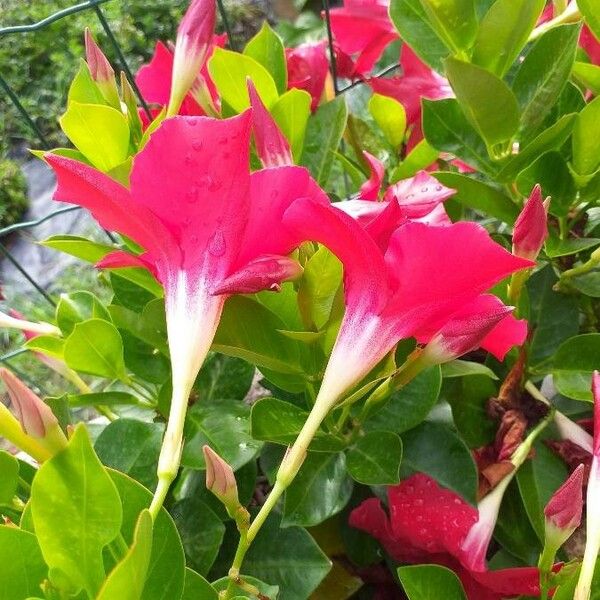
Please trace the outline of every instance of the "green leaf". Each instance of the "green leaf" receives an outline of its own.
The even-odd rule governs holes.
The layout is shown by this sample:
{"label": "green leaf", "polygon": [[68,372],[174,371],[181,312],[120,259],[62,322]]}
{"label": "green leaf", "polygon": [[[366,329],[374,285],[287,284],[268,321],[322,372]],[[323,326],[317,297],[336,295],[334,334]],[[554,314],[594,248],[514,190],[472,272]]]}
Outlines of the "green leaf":
{"label": "green leaf", "polygon": [[449,428],[439,423],[426,421],[417,427],[403,434],[403,469],[408,467],[414,471],[428,474],[442,485],[454,491],[471,504],[475,504],[478,480],[477,471],[470,451],[463,441]]}
{"label": "green leaf", "polygon": [[428,143],[424,138],[415,146],[401,163],[394,169],[389,177],[390,185],[400,180],[412,177],[420,170],[425,169],[438,159],[439,152]]}
{"label": "green leaf", "polygon": [[332,564],[307,531],[299,527],[280,528],[279,515],[270,514],[249,550],[244,563],[244,572],[261,580],[279,586],[278,600],[306,600],[328,573]]}
{"label": "green leaf", "polygon": [[41,585],[48,576],[48,568],[44,561],[36,536],[29,532],[13,527],[0,526],[0,600],[25,600],[41,593]]}
{"label": "green leaf", "polygon": [[306,131],[305,144],[300,163],[307,167],[317,182],[323,187],[327,185],[333,164],[335,155],[341,140],[345,128],[348,112],[344,97],[340,97],[322,105],[318,109],[309,119]]}
{"label": "green leaf", "polygon": [[171,514],[181,537],[188,565],[202,575],[206,575],[210,569],[216,557],[222,542],[225,531],[225,527],[219,518],[206,504],[196,497],[182,499],[172,507]]}
{"label": "green leaf", "polygon": [[272,116],[291,145],[293,157],[296,162],[299,161],[302,154],[307,126],[310,115],[311,97],[306,91],[295,88],[293,88],[283,94],[272,107],[271,112]]}
{"label": "green leaf", "polygon": [[596,271],[592,271],[583,275],[571,278],[568,284],[583,294],[595,298],[600,298],[600,272]]}
{"label": "green leaf", "polygon": [[591,384],[592,371],[600,369],[600,334],[586,334],[573,337],[565,341],[559,348],[553,358],[553,367],[552,371],[556,388],[564,396],[577,400],[592,401]]}
{"label": "green leaf", "polygon": [[595,98],[578,114],[573,131],[572,143],[573,155],[572,165],[577,174],[582,175],[590,175],[594,173],[600,164],[600,98]]}
{"label": "green leaf", "polygon": [[90,319],[76,324],[72,332],[66,340],[64,350],[64,359],[71,368],[77,371],[108,378],[126,380],[126,376],[123,354],[123,344],[120,336],[115,326],[108,322],[100,319]]}
{"label": "green leaf", "polygon": [[505,145],[517,132],[519,125],[519,107],[512,91],[500,78],[480,67],[450,57],[445,63],[448,78],[464,113],[486,142],[488,149],[492,150],[499,145]]}
{"label": "green leaf", "polygon": [[287,69],[284,48],[282,41],[265,20],[261,28],[257,33],[247,44],[243,52],[243,54],[252,58],[266,69],[272,77],[277,87],[278,93],[283,94],[287,88]]}
{"label": "green leaf", "polygon": [[251,437],[250,430],[249,415],[250,411],[249,407],[239,401],[223,400],[209,405],[202,403],[195,404],[188,412],[185,431],[185,443],[182,456],[182,465],[197,469],[205,469],[205,462],[202,450],[202,445],[208,445],[236,470],[257,456],[262,444]]}
{"label": "green leaf", "polygon": [[65,450],[61,451],[42,465],[32,484],[31,505],[34,527],[44,558],[51,569],[59,569],[78,588],[83,588],[92,597],[96,597],[105,577],[104,563],[102,554],[104,547],[118,535],[122,521],[121,501],[115,486],[94,452],[85,426],[81,423],[76,428]]}
{"label": "green leaf", "polygon": [[445,185],[457,191],[453,198],[465,206],[481,213],[486,216],[492,216],[512,226],[518,215],[520,209],[510,198],[498,189],[466,175],[448,172],[437,172],[432,175]]}
{"label": "green leaf", "polygon": [[478,24],[474,0],[420,0],[432,26],[448,48],[452,49],[454,53],[470,48],[477,36]]}
{"label": "green leaf", "polygon": [[432,367],[417,375],[411,382],[401,389],[394,392],[386,404],[365,422],[365,430],[370,431],[386,430],[400,434],[413,428],[423,421],[437,401],[441,385],[441,373],[439,367]]}
{"label": "green leaf", "polygon": [[392,98],[375,93],[370,99],[368,104],[368,108],[375,121],[384,134],[387,140],[394,148],[397,148],[403,143],[407,122],[405,110],[401,103]]}
{"label": "green leaf", "polygon": [[576,61],[573,66],[572,75],[581,84],[584,89],[589,89],[596,95],[600,94],[600,66],[592,64]]}
{"label": "green leaf", "polygon": [[584,17],[587,24],[594,34],[597,40],[600,39],[600,8],[595,0],[577,0],[577,6]]}
{"label": "green leaf", "polygon": [[148,510],[143,510],[140,515],[134,534],[134,540],[126,555],[108,576],[96,600],[139,600],[144,598],[143,594],[152,551],[152,518]]}
{"label": "green leaf", "polygon": [[95,443],[95,449],[98,456],[104,465],[118,470],[137,480],[147,488],[152,489],[156,486],[156,470],[164,426],[158,423],[147,423],[132,419],[120,418],[107,426],[100,434]]}
{"label": "green leaf", "polygon": [[492,174],[496,171],[496,166],[489,158],[484,140],[477,131],[466,118],[456,99],[446,99],[438,101],[423,99],[422,103],[423,109],[422,113],[423,131],[427,142],[434,148],[442,152],[448,152],[458,157],[471,166],[480,170],[485,173]]}
{"label": "green leaf", "polygon": [[[288,445],[292,443],[300,432],[309,414],[308,412],[293,404],[273,398],[264,398],[255,403],[252,407],[251,416],[251,432],[254,439],[272,442],[283,445]],[[343,450],[346,444],[343,440],[318,430],[310,446],[310,451],[333,452]]]}
{"label": "green leaf", "polygon": [[309,452],[298,474],[290,486],[286,490],[284,503],[283,516],[281,526],[286,527],[297,525],[308,527],[315,526],[341,511],[349,501],[352,492],[353,484],[346,471],[346,456],[342,453],[333,454],[317,452]]}
{"label": "green leaf", "polygon": [[466,600],[466,596],[461,583],[456,574],[452,571],[444,567],[436,565],[413,565],[398,568],[398,575],[409,600],[438,600],[442,598],[445,600]]}
{"label": "green leaf", "polygon": [[0,451],[0,505],[4,504],[11,505],[17,490],[19,474],[19,462],[14,456],[4,451]]}
{"label": "green leaf", "polygon": [[446,379],[460,377],[481,375],[497,380],[498,378],[494,372],[490,368],[483,364],[475,362],[463,360],[455,360],[441,365],[442,378]]}
{"label": "green leaf", "polygon": [[443,59],[449,55],[449,49],[440,38],[429,20],[420,0],[391,0],[390,7],[390,17],[401,37],[426,64],[441,72],[443,67]]}
{"label": "green leaf", "polygon": [[550,258],[554,258],[572,255],[592,248],[600,244],[600,238],[576,238],[561,240],[557,235],[550,235],[545,243],[545,249],[546,253]]}
{"label": "green leaf", "polygon": [[106,101],[102,93],[91,76],[89,68],[85,60],[80,59],[80,66],[69,88],[67,100],[68,105],[73,102],[85,104],[90,104],[105,105]]}
{"label": "green leaf", "polygon": [[534,28],[545,5],[545,0],[496,0],[480,23],[479,30],[473,52],[473,62],[487,70],[501,77],[507,72],[526,44],[530,33]]}
{"label": "green leaf", "polygon": [[[161,509],[154,523],[153,532],[152,552],[146,582],[142,596],[143,600],[171,600],[180,598],[184,587],[185,567],[184,552],[173,520],[165,509]],[[123,522],[121,530],[126,543],[132,544],[135,527],[140,513],[149,506],[152,499],[152,494],[142,486],[126,475],[116,471],[111,470],[110,475],[119,492],[123,509]]]}
{"label": "green leaf", "polygon": [[578,24],[560,26],[549,31],[536,41],[517,70],[513,85],[513,90],[521,108],[521,131],[526,133],[533,131],[539,127],[558,100],[561,92],[568,80],[575,58],[580,28]]}
{"label": "green leaf", "polygon": [[200,575],[196,573],[192,570],[186,567],[185,572],[185,585],[181,600],[218,600],[218,594],[214,587],[205,579]]}
{"label": "green leaf", "polygon": [[347,466],[349,474],[358,482],[367,485],[394,485],[400,482],[400,466],[402,458],[402,442],[397,434],[387,431],[372,431],[358,439],[357,443],[350,449],[347,455]]}
{"label": "green leaf", "polygon": [[112,321],[108,311],[98,298],[92,293],[85,291],[77,291],[70,294],[62,294],[56,309],[56,322],[66,337],[73,331],[75,325],[89,319],[101,319],[107,321]]}
{"label": "green leaf", "polygon": [[111,107],[97,104],[82,104],[78,102],[71,102],[68,106],[67,110],[59,120],[62,130],[69,139],[97,169],[106,173],[126,160],[129,150],[129,127],[127,118],[120,112]]}
{"label": "green leaf", "polygon": [[250,103],[247,88],[247,78],[251,79],[256,88],[259,96],[269,110],[277,100],[279,96],[275,82],[266,68],[250,56],[216,47],[208,63],[209,72],[223,100],[239,114],[249,107]]}
{"label": "green leaf", "polygon": [[251,387],[255,371],[254,367],[242,359],[212,353],[206,359],[196,380],[195,387],[200,394],[201,402],[210,403],[218,399],[232,399],[243,400]]}

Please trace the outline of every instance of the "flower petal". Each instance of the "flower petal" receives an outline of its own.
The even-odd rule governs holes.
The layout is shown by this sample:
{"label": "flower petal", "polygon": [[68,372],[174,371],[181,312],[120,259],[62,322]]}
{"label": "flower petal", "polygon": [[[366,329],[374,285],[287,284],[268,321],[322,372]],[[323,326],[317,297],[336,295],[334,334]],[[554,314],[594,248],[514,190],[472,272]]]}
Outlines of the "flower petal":
{"label": "flower petal", "polygon": [[385,168],[382,162],[372,155],[365,151],[363,151],[363,155],[369,166],[370,170],[370,178],[361,187],[359,193],[359,197],[364,200],[371,201],[377,200],[379,192],[381,188],[385,172]]}

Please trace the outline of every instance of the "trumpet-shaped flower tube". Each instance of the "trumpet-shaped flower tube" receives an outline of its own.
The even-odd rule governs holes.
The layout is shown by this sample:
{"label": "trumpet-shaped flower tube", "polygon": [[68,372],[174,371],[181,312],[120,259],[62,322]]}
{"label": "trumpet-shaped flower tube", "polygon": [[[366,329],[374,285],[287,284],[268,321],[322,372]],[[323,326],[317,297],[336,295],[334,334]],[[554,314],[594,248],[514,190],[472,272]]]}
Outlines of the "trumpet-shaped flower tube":
{"label": "trumpet-shaped flower tube", "polygon": [[159,489],[153,509],[158,509],[178,468],[184,419],[190,390],[210,346],[227,296],[233,293],[274,287],[281,280],[298,275],[283,258],[298,242],[296,235],[281,225],[283,213],[297,197],[312,198],[316,204],[329,205],[329,200],[303,167],[285,167],[249,172],[251,117],[249,111],[237,117],[221,120],[204,117],[175,117],[167,120],[153,133],[144,149],[135,157],[128,189],[89,166],[61,156],[47,154],[46,159],[55,171],[58,181],[55,199],[86,207],[102,226],[129,236],[145,250],[141,256],[135,256],[120,252],[108,259],[111,266],[148,266],[164,287],[168,337],[172,363],[173,395],[169,419],[159,463]]}

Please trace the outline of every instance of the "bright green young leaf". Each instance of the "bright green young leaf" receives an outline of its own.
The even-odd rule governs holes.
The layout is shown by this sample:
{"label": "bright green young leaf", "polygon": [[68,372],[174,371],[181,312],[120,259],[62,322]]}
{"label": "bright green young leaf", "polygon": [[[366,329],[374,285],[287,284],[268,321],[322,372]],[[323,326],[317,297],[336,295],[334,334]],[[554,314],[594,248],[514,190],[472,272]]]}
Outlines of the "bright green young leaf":
{"label": "bright green young leaf", "polygon": [[553,358],[553,367],[552,371],[556,388],[564,396],[577,400],[592,401],[591,384],[592,371],[600,369],[600,334],[584,334],[568,338],[559,348]]}
{"label": "bright green young leaf", "polygon": [[597,0],[577,0],[577,6],[581,12],[585,19],[585,21],[595,35],[596,39],[600,39],[600,7],[596,1]]}
{"label": "bright green young leaf", "polygon": [[502,145],[501,151],[517,132],[519,125],[519,107],[512,91],[501,79],[483,68],[450,57],[445,61],[448,78],[464,113],[486,142],[488,149],[493,151],[498,145]]}
{"label": "bright green young leaf", "polygon": [[87,63],[81,58],[79,69],[72,82],[69,88],[67,100],[67,104],[74,102],[85,104],[90,104],[103,105],[107,104],[105,99],[102,93],[92,78]]}
{"label": "bright green young leaf", "polygon": [[64,358],[68,365],[74,370],[90,374],[113,379],[127,380],[123,355],[123,345],[120,335],[113,324],[101,319],[90,319],[76,324],[72,332],[66,340],[64,350]]}
{"label": "bright green young leaf", "polygon": [[584,89],[588,89],[596,95],[600,95],[600,66],[588,63],[576,61],[573,66],[572,75],[582,85]]}
{"label": "bright green young leaf", "polygon": [[477,35],[478,24],[474,0],[421,0],[421,4],[425,11],[432,26],[448,48],[452,49],[455,54],[465,50],[471,47]]}
{"label": "bright green young leaf", "polygon": [[403,142],[406,128],[406,113],[404,108],[401,103],[392,98],[375,93],[370,99],[368,105],[369,111],[384,134],[387,140],[394,148],[398,148]]}
{"label": "bright green young leaf", "polygon": [[309,118],[306,133],[304,148],[300,163],[307,167],[317,182],[323,187],[327,185],[333,164],[335,155],[341,140],[346,124],[348,112],[344,97],[340,96],[336,99],[321,105],[316,112]]}
{"label": "bright green young leaf", "polygon": [[86,291],[79,291],[69,294],[62,294],[56,309],[56,322],[66,337],[73,331],[75,325],[89,319],[99,319],[107,321],[112,321],[109,312],[95,295]]}
{"label": "bright green young leaf", "polygon": [[134,540],[126,555],[108,576],[96,600],[142,600],[151,555],[153,534],[152,518],[148,510],[143,510],[139,517],[134,535]]}
{"label": "bright green young leaf", "polygon": [[402,458],[402,442],[397,434],[387,431],[371,431],[359,439],[347,454],[347,466],[349,474],[358,482],[367,485],[394,485],[400,482],[400,466]]}
{"label": "bright green young leaf", "polygon": [[333,454],[318,452],[309,452],[298,475],[286,491],[285,496],[283,514],[281,526],[286,527],[297,525],[307,527],[318,525],[343,509],[350,499],[353,486],[352,480],[348,476],[346,466],[346,456],[342,453]]}
{"label": "bright green young leaf", "polygon": [[67,235],[54,235],[39,243],[44,246],[55,249],[88,262],[95,263],[102,259],[107,254],[115,249],[111,245],[95,242],[79,236]]}
{"label": "bright green young leaf", "polygon": [[14,456],[4,451],[0,451],[0,505],[10,505],[12,502],[17,490],[19,473],[19,462]]}
{"label": "bright green young leaf", "polygon": [[24,345],[26,348],[32,351],[37,352],[62,360],[64,352],[64,339],[49,335],[39,335],[26,341]]}
{"label": "bright green young leaf", "polygon": [[480,23],[479,30],[473,52],[473,62],[490,72],[502,77],[507,72],[526,44],[529,36],[536,24],[545,4],[545,0],[496,0]]}
{"label": "bright green young leaf", "polygon": [[436,565],[413,565],[398,568],[398,575],[409,600],[439,600],[442,598],[445,600],[466,600],[466,596],[460,580],[454,572],[444,567]]}
{"label": "bright green young leaf", "polygon": [[44,561],[36,536],[29,532],[13,527],[0,526],[0,600],[24,600],[41,594],[41,585],[48,576],[48,568]]}
{"label": "bright green young leaf", "polygon": [[102,552],[105,546],[117,537],[122,523],[121,501],[115,486],[94,452],[85,426],[81,423],[75,430],[66,449],[60,452],[41,466],[32,486],[31,503],[33,522],[42,553],[49,567],[61,570],[74,586],[85,589],[91,597],[96,597],[105,579],[105,572]]}
{"label": "bright green young leaf", "polygon": [[578,24],[560,26],[549,31],[537,40],[519,67],[513,83],[513,90],[521,108],[521,131],[526,134],[537,129],[543,122],[545,118],[558,100],[561,92],[568,80],[574,61],[580,29]]}
{"label": "bright green young leaf", "polygon": [[293,88],[281,95],[271,109],[271,113],[274,119],[279,126],[289,142],[291,147],[294,160],[299,161],[302,154],[307,126],[310,115],[311,98],[309,94],[303,90]]}
{"label": "bright green young leaf", "polygon": [[216,557],[222,542],[225,531],[225,527],[219,518],[206,504],[196,497],[190,497],[179,501],[171,508],[171,513],[181,537],[188,565],[201,575],[207,575]]}
{"label": "bright green young leaf", "polygon": [[287,70],[284,47],[280,38],[273,30],[265,19],[261,28],[258,32],[247,44],[244,50],[243,54],[252,58],[264,67],[270,74],[275,82],[278,92],[283,95],[287,88]]}
{"label": "bright green young leaf", "polygon": [[247,78],[251,79],[255,86],[259,95],[266,106],[269,110],[277,100],[279,96],[275,82],[267,69],[252,57],[220,48],[216,48],[208,63],[209,72],[218,90],[224,101],[239,113],[247,109],[250,105],[247,88]]}
{"label": "bright green young leaf", "polygon": [[439,152],[428,143],[425,138],[419,142],[392,172],[389,178],[390,185],[400,180],[412,177],[420,170],[425,169],[435,162],[439,156]]}
{"label": "bright green young leaf", "polygon": [[593,174],[600,164],[600,98],[595,98],[578,114],[573,131],[572,143],[573,157],[572,166],[576,173],[583,176]]}
{"label": "bright green young leaf", "polygon": [[463,377],[479,375],[483,375],[495,380],[499,378],[495,374],[489,367],[481,363],[458,359],[441,365],[441,371],[443,379],[448,379],[458,377]]}
{"label": "bright green young leaf", "polygon": [[402,470],[409,469],[413,471],[426,473],[436,480],[439,484],[452,490],[469,502],[475,504],[478,477],[476,468],[470,451],[460,437],[445,425],[439,423],[426,421],[417,427],[407,432],[402,435],[403,447]]}
{"label": "bright green young leaf", "polygon": [[128,155],[130,138],[128,120],[122,113],[111,107],[95,104],[82,104],[78,102],[71,102],[66,111],[59,120],[62,130],[69,139],[86,157],[97,169],[107,172],[125,161]]}
{"label": "bright green young leaf", "polygon": [[424,62],[439,72],[443,71],[443,59],[449,55],[450,51],[440,38],[429,20],[420,0],[390,0],[390,17],[401,37],[416,53]]}
{"label": "bright green young leaf", "polygon": [[186,567],[185,574],[185,586],[180,600],[197,600],[201,598],[207,600],[218,600],[218,594],[214,587],[205,579],[194,571]]}

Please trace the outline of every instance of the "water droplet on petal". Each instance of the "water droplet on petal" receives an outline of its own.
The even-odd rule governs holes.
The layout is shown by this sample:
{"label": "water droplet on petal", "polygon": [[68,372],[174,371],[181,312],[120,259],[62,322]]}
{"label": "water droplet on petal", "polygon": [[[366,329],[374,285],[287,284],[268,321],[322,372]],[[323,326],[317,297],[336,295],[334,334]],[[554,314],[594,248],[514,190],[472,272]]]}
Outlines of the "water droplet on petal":
{"label": "water droplet on petal", "polygon": [[437,185],[435,188],[435,189],[437,192],[441,192],[442,190],[443,189],[441,185]]}
{"label": "water droplet on petal", "polygon": [[195,185],[191,188],[186,193],[186,199],[188,203],[192,204],[198,201],[199,191]]}
{"label": "water droplet on petal", "polygon": [[190,127],[195,127],[197,124],[197,120],[195,119],[187,119],[187,122]]}
{"label": "water droplet on petal", "polygon": [[203,146],[203,142],[200,140],[196,140],[192,142],[192,149],[195,151],[199,151],[201,150]]}
{"label": "water droplet on petal", "polygon": [[188,152],[185,156],[184,161],[184,162],[188,167],[193,165],[194,164],[194,160],[192,154]]}
{"label": "water droplet on petal", "polygon": [[425,187],[421,188],[421,193],[425,193],[428,192],[428,187]]}
{"label": "water droplet on petal", "polygon": [[208,249],[210,253],[214,256],[219,257],[225,253],[226,249],[226,244],[224,236],[222,230],[217,230],[213,235],[210,240],[208,244]]}

